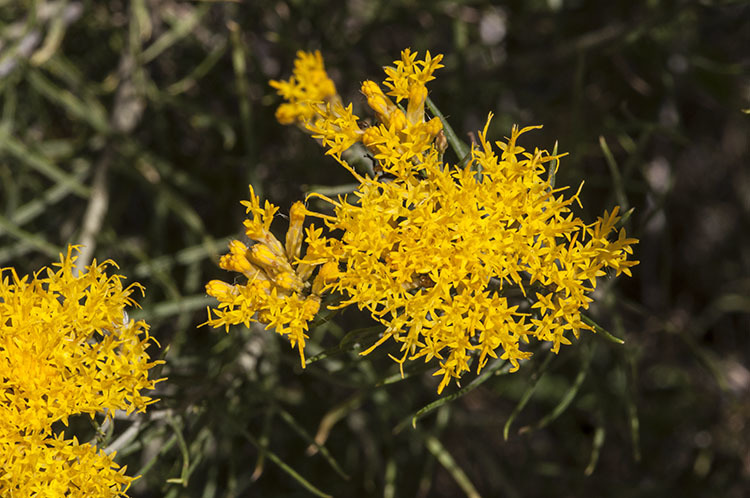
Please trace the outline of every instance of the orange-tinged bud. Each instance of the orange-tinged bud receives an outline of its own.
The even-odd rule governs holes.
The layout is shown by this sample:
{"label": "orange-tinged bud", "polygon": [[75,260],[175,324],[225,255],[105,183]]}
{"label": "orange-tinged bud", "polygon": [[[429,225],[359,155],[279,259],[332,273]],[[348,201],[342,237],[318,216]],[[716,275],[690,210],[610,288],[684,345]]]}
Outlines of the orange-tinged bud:
{"label": "orange-tinged bud", "polygon": [[446,151],[448,147],[448,143],[447,139],[441,128],[441,130],[437,133],[435,140],[435,145],[438,151],[442,154]]}
{"label": "orange-tinged bud", "polygon": [[211,280],[205,285],[206,293],[222,302],[230,300],[232,295],[233,296],[240,294],[234,286],[219,280]]}
{"label": "orange-tinged bud", "polygon": [[330,261],[322,265],[313,283],[312,293],[318,295],[323,291],[326,285],[337,280],[339,277],[338,263]]}
{"label": "orange-tinged bud", "polygon": [[362,93],[366,96],[368,104],[379,116],[382,121],[387,122],[390,115],[397,108],[391,101],[382,91],[376,83],[370,80],[363,82],[361,89]]}
{"label": "orange-tinged bud", "polygon": [[284,270],[288,263],[281,258],[272,251],[264,244],[259,243],[252,246],[249,250],[249,260],[262,268],[271,276]]}
{"label": "orange-tinged bud", "polygon": [[407,125],[407,118],[401,110],[395,110],[390,116],[389,123],[389,128],[393,128],[397,131],[403,130]]}
{"label": "orange-tinged bud", "polygon": [[367,80],[362,83],[361,88],[362,93],[368,98],[378,95],[379,97],[384,95],[378,84],[371,80]]}
{"label": "orange-tinged bud", "polygon": [[289,213],[289,227],[286,236],[286,254],[289,261],[292,262],[299,258],[303,236],[303,225],[306,212],[306,208],[302,202],[297,201],[291,206]]}
{"label": "orange-tinged bud", "polygon": [[413,124],[424,122],[424,106],[428,93],[426,88],[421,85],[414,85],[409,91],[409,100],[407,108],[407,117],[409,122]]}
{"label": "orange-tinged bud", "polygon": [[280,241],[261,224],[254,220],[246,219],[243,223],[245,227],[245,234],[250,239],[268,247],[273,253],[279,256],[284,256],[285,254],[284,248]]}
{"label": "orange-tinged bud", "polygon": [[296,273],[301,282],[305,282],[309,279],[313,272],[316,266],[315,264],[300,262],[296,269]]}
{"label": "orange-tinged bud", "polygon": [[382,134],[377,126],[373,126],[365,130],[362,136],[362,141],[364,145],[368,148],[372,148],[376,145],[383,142]]}
{"label": "orange-tinged bud", "polygon": [[220,267],[226,270],[239,272],[242,273],[252,272],[254,268],[247,257],[248,253],[248,249],[246,245],[240,241],[236,240],[230,241],[229,248],[230,252],[222,257],[220,260]]}
{"label": "orange-tinged bud", "polygon": [[303,316],[309,317],[313,317],[319,311],[320,307],[320,297],[315,295],[311,295],[304,301],[303,308]]}
{"label": "orange-tinged bud", "polygon": [[[433,118],[427,123],[426,128],[427,131],[431,137],[435,137],[442,132],[443,128],[442,122],[438,117]],[[446,145],[447,148],[447,142]]]}
{"label": "orange-tinged bud", "polygon": [[235,254],[245,255],[248,249],[246,245],[242,242],[238,240],[232,240],[229,244],[229,248],[232,253]]}
{"label": "orange-tinged bud", "polygon": [[277,287],[287,291],[296,291],[298,292],[302,290],[303,284],[294,272],[282,272],[273,277],[273,280]]}

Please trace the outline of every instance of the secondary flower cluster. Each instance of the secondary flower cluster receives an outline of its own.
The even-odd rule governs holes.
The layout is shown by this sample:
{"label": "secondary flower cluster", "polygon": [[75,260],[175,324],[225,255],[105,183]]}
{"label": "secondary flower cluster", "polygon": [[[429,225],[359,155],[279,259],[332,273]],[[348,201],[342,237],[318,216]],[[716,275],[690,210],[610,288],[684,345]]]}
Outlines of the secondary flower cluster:
{"label": "secondary flower cluster", "polygon": [[[463,164],[456,167],[442,162],[445,142],[441,119],[425,117],[426,85],[443,58],[427,54],[422,61],[407,48],[386,72],[385,91],[374,81],[364,81],[361,90],[380,123],[367,127],[353,113],[351,104],[344,108],[323,68],[321,55],[300,53],[292,79],[271,84],[290,102],[281,106],[277,115],[282,123],[301,123],[359,183],[353,194],[335,199],[312,193],[333,205],[333,215],[305,212],[324,220],[329,236],[313,226],[307,229],[306,256],[299,258],[298,240],[285,261],[309,279],[312,266],[322,265],[311,294],[319,303],[320,292],[339,292],[342,306],[357,304],[385,326],[385,333],[364,355],[391,339],[400,345],[399,363],[420,358],[439,361],[440,393],[452,379],[459,379],[475,359],[480,372],[490,358],[508,359],[514,369],[532,354],[520,348],[530,337],[551,343],[555,352],[583,329],[593,329],[582,321],[581,311],[588,308],[598,277],[606,275],[606,268],[629,275],[636,262],[626,260],[637,240],[626,237],[624,229],[616,230],[618,207],[589,225],[573,215],[570,205],[578,200],[578,193],[567,198],[548,181],[548,164],[560,158],[537,149],[531,152],[516,144],[520,135],[536,127],[514,128],[508,141],[489,143],[487,132],[492,114]],[[295,325],[292,343],[303,344],[306,321],[314,316],[313,305],[305,309],[295,287],[282,294],[280,284],[268,284],[261,293],[243,291],[244,287],[213,282],[208,285],[209,294],[217,296],[225,307],[231,301],[232,320],[208,322],[227,325],[255,319],[280,328],[270,317],[280,315]],[[375,175],[360,175],[341,154],[359,141],[373,158]],[[246,256],[255,250],[242,246],[239,252]],[[248,285],[258,280],[250,270]],[[241,271],[224,263],[226,269]]]}
{"label": "secondary flower cluster", "polygon": [[124,288],[121,275],[107,276],[105,271],[113,262],[93,263],[82,276],[74,276],[74,248],[69,247],[66,256],[61,255],[56,270],[46,268],[31,276],[19,277],[13,268],[0,269],[0,495],[52,497],[71,496],[123,496],[132,480],[113,460],[114,456],[74,438],[68,438],[52,425],[60,421],[66,426],[71,415],[105,413],[105,418],[112,418],[115,410],[142,411],[154,401],[140,392],[153,388],[156,381],[148,379],[148,370],[161,361],[150,361],[146,350],[152,341],[146,322],[127,320],[124,307],[137,305],[130,295],[141,286],[136,283]]}
{"label": "secondary flower cluster", "polygon": [[289,124],[298,123],[304,126],[316,115],[315,107],[325,102],[334,102],[341,104],[333,82],[328,76],[323,65],[323,60],[320,52],[308,53],[299,50],[295,61],[294,76],[287,81],[274,81],[270,83],[287,102],[279,106],[276,113],[277,120],[283,124]]}
{"label": "secondary flower cluster", "polygon": [[270,225],[278,208],[267,201],[262,209],[259,200],[250,185],[250,199],[242,202],[251,217],[244,222],[246,236],[256,243],[248,247],[240,240],[233,240],[229,246],[230,252],[221,258],[220,267],[226,270],[241,273],[247,280],[245,284],[231,285],[219,280],[212,280],[206,286],[207,293],[219,301],[218,309],[210,310],[207,324],[215,327],[224,326],[228,332],[228,326],[243,323],[248,326],[251,321],[262,322],[282,335],[288,335],[292,346],[298,347],[303,369],[305,365],[304,348],[308,324],[320,309],[320,294],[326,281],[336,275],[336,265],[332,263],[323,266],[310,286],[309,280],[319,262],[298,264],[303,236],[303,226],[306,210],[302,202],[295,203],[290,209],[290,220],[285,247],[270,231]]}

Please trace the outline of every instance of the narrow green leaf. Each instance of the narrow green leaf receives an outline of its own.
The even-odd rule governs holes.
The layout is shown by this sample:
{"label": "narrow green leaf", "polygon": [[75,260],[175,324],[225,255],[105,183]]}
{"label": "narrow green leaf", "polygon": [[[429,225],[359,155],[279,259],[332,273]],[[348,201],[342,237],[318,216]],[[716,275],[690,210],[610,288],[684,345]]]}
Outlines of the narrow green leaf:
{"label": "narrow green leaf", "polygon": [[591,318],[585,315],[581,315],[583,322],[593,327],[597,334],[602,336],[606,339],[612,342],[620,345],[625,344],[625,341],[613,335],[605,329],[599,325]]}
{"label": "narrow green leaf", "polygon": [[591,454],[589,462],[584,472],[586,476],[592,475],[596,467],[599,457],[601,449],[605,440],[606,433],[605,429],[602,425],[598,425],[595,430],[593,441]]}
{"label": "narrow green leaf", "polygon": [[201,78],[203,78],[224,55],[226,52],[228,44],[225,38],[222,42],[212,49],[203,60],[190,71],[186,76],[167,87],[166,92],[174,96],[178,95],[187,91],[195,86]]}
{"label": "narrow green leaf", "polygon": [[194,245],[181,250],[173,254],[150,259],[149,261],[137,264],[132,272],[134,277],[140,278],[151,275],[155,272],[170,272],[172,268],[178,265],[188,265],[202,261],[221,252],[225,251],[229,242],[233,237],[225,237],[220,239],[204,241],[200,244]]}
{"label": "narrow green leaf", "polygon": [[393,456],[389,456],[386,463],[384,479],[384,485],[383,498],[395,498],[397,487],[396,481],[398,466]]}
{"label": "narrow green leaf", "polygon": [[636,462],[641,461],[640,440],[640,424],[637,406],[635,399],[635,392],[637,388],[637,382],[638,368],[636,356],[633,351],[629,351],[626,355],[626,359],[630,368],[629,375],[625,377],[628,384],[625,394],[628,411],[628,416],[630,428],[630,433],[633,450],[633,457]]}
{"label": "narrow green leaf", "polygon": [[56,182],[63,184],[79,197],[88,198],[91,191],[89,187],[84,185],[78,181],[76,177],[64,171],[59,167],[51,162],[46,158],[38,154],[17,138],[0,131],[0,151],[4,150],[20,162],[29,166]]}
{"label": "narrow green leaf", "polygon": [[383,377],[374,383],[374,387],[376,388],[404,381],[417,375],[420,375],[433,367],[426,363],[413,362],[404,367],[404,374],[402,376],[400,371],[394,374]]}
{"label": "narrow green leaf", "polygon": [[583,356],[580,369],[573,383],[558,404],[553,410],[534,425],[524,427],[519,430],[519,434],[534,431],[545,427],[561,415],[570,405],[575,398],[586,377],[593,354],[597,344],[591,341],[590,346],[583,346]]}
{"label": "narrow green leaf", "polygon": [[248,56],[246,47],[243,41],[241,28],[237,23],[230,21],[228,25],[230,33],[231,48],[231,58],[235,76],[235,82],[238,99],[238,104],[241,123],[246,147],[250,147],[254,143],[252,134],[251,105],[249,94],[249,84],[247,78],[247,68],[246,60]]}
{"label": "narrow green leaf", "polygon": [[[548,180],[550,187],[550,189],[554,190],[556,179],[556,172],[559,165],[559,158],[549,162],[548,175]],[[555,141],[554,148],[553,146],[552,156],[556,156],[558,148],[558,141]]]}
{"label": "narrow green leaf", "polygon": [[18,227],[4,216],[0,215],[0,234],[4,231],[15,237],[22,242],[36,248],[42,252],[55,259],[62,252],[62,248],[50,243],[37,234],[29,232]]}
{"label": "narrow green leaf", "polygon": [[190,455],[184,438],[182,432],[182,428],[180,422],[170,414],[167,417],[167,423],[174,431],[182,457],[182,461],[181,474],[179,478],[174,478],[166,479],[168,483],[180,484],[184,487],[188,487],[188,478],[189,474],[188,472],[190,465]]}
{"label": "narrow green leaf", "polygon": [[538,370],[532,375],[531,382],[527,387],[524,393],[503,427],[503,434],[504,440],[508,440],[510,426],[526,405],[531,398],[537,387],[539,382],[544,376],[548,367],[551,362],[552,358],[556,356],[552,353],[548,353]]}
{"label": "narrow green leaf", "polygon": [[131,22],[137,30],[139,40],[146,40],[150,38],[152,33],[152,25],[148,8],[145,0],[132,0],[131,5],[131,14],[132,12]]}
{"label": "narrow green leaf", "polygon": [[250,480],[255,481],[260,478],[263,473],[265,466],[266,457],[267,453],[267,449],[270,443],[270,433],[273,417],[273,411],[267,408],[264,412],[263,422],[260,436],[258,440],[261,447],[258,454],[253,472]]}
{"label": "narrow green leaf", "polygon": [[[277,411],[283,420],[314,449],[321,454],[335,472],[348,481],[351,477],[344,471],[325,446],[320,444],[294,419],[290,413],[282,408],[277,407]],[[308,455],[310,452],[308,449]]]}
{"label": "narrow green leaf", "polygon": [[335,196],[344,194],[348,194],[354,191],[359,187],[360,183],[346,183],[348,184],[334,185],[335,186],[319,185],[316,184],[303,186],[303,191],[308,192],[313,192],[328,196]]}
{"label": "narrow green leaf", "polygon": [[200,309],[204,309],[208,306],[216,303],[215,299],[204,294],[198,294],[191,296],[184,296],[178,299],[171,301],[164,301],[150,305],[146,311],[145,309],[135,310],[129,314],[132,319],[137,320],[150,320],[178,315],[191,312]]}
{"label": "narrow green leaf", "polygon": [[52,18],[48,26],[47,34],[41,47],[34,52],[30,58],[31,64],[38,66],[43,64],[57,52],[63,40],[67,22],[61,8],[56,16]]}
{"label": "narrow green leaf", "polygon": [[[199,7],[195,8],[188,14],[177,19],[172,28],[163,34],[142,52],[142,63],[146,64],[152,61],[163,52],[181,39],[190,34],[198,24],[201,19],[208,11],[209,5],[204,4]],[[181,8],[179,12],[185,12]]]}
{"label": "narrow green leaf", "polygon": [[323,445],[327,439],[334,425],[361,406],[370,391],[368,388],[354,394],[336,405],[323,416],[319,425],[314,439],[319,445]]}
{"label": "narrow green leaf", "polygon": [[333,356],[357,349],[362,349],[362,344],[370,344],[374,342],[378,336],[385,330],[383,324],[371,327],[356,329],[349,332],[343,337],[339,344],[311,357],[306,359],[306,366]]}
{"label": "narrow green leaf", "polygon": [[[47,210],[54,209],[54,205],[68,196],[71,192],[71,184],[60,182],[45,191],[32,200],[14,210],[9,220],[19,227],[27,223],[44,214]],[[89,172],[90,165],[86,162],[86,167],[78,169],[70,176],[77,181],[81,182]]]}
{"label": "narrow green leaf", "polygon": [[103,105],[96,100],[92,99],[84,102],[70,91],[59,87],[46,78],[39,70],[31,70],[28,75],[27,78],[32,87],[42,95],[52,102],[64,108],[71,116],[89,124],[93,129],[102,134],[107,134],[111,131],[106,111]]}
{"label": "narrow green leaf", "polygon": [[157,190],[158,194],[165,203],[176,216],[182,220],[185,225],[198,235],[206,235],[206,230],[201,217],[186,198],[171,188],[162,183]]}
{"label": "narrow green leaf", "polygon": [[458,485],[469,498],[480,498],[480,495],[464,471],[457,463],[452,456],[442,444],[435,436],[430,435],[425,437],[425,445],[442,466],[448,471]]}
{"label": "narrow green leaf", "polygon": [[254,436],[247,430],[239,427],[239,426],[236,422],[227,420],[227,422],[239,429],[244,438],[259,450],[264,450],[269,460],[276,464],[279,468],[307,490],[316,496],[324,498],[332,498],[332,495],[327,494],[316,487],[290,466],[283,461],[280,457],[270,450],[261,446]]}
{"label": "narrow green leaf", "polygon": [[613,187],[617,201],[623,211],[630,209],[625,191],[623,179],[616,161],[610,149],[606,140],[603,136],[599,136],[599,142],[612,176]]}
{"label": "narrow green leaf", "polygon": [[[172,434],[168,440],[162,444],[158,445],[159,451],[148,460],[134,475],[145,475],[156,464],[158,460],[172,448],[177,442],[177,438],[176,434]],[[120,454],[118,452],[118,457]]]}
{"label": "narrow green leaf", "polygon": [[397,434],[403,430],[410,422],[414,428],[416,425],[416,421],[421,418],[444,405],[467,394],[478,387],[493,376],[507,373],[511,367],[510,363],[503,360],[495,359],[490,365],[483,370],[481,374],[465,387],[451,394],[442,396],[435,401],[430,403],[403,420],[393,429],[393,433]]}
{"label": "narrow green leaf", "polygon": [[617,230],[618,229],[625,225],[635,211],[635,207],[631,207],[631,208],[624,212],[621,217],[618,221],[616,225]]}

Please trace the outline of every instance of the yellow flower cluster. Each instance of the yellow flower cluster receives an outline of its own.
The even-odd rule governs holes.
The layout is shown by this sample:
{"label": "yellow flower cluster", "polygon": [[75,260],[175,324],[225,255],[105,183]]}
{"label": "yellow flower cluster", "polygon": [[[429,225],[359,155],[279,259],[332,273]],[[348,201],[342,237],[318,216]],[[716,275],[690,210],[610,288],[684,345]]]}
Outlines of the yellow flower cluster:
{"label": "yellow flower cluster", "polygon": [[327,102],[340,102],[335,86],[325,70],[322,57],[319,51],[312,53],[298,51],[294,66],[293,75],[288,81],[271,81],[270,83],[287,102],[279,106],[276,112],[276,119],[283,124],[290,124],[297,123],[305,126],[316,114],[316,108]]}
{"label": "yellow flower cluster", "polygon": [[[384,171],[392,173],[404,164],[414,160],[422,160],[418,156],[428,148],[442,128],[441,119],[435,118],[425,122],[425,103],[427,96],[425,83],[433,79],[433,72],[441,66],[442,54],[432,58],[428,51],[424,61],[415,61],[417,54],[406,49],[402,54],[402,60],[395,61],[395,68],[386,68],[387,77],[383,84],[391,90],[387,94],[396,98],[396,104],[385,94],[377,83],[369,80],[362,83],[361,90],[371,108],[375,112],[381,124],[362,130],[357,122],[358,117],[352,114],[352,103],[344,108],[339,99],[325,105],[312,105],[308,102],[308,107],[317,113],[316,119],[306,122],[307,129],[329,149],[327,153],[338,156],[359,140],[368,148]],[[409,100],[405,111],[397,105],[404,99]]]}
{"label": "yellow flower cluster", "polygon": [[[337,97],[307,101],[308,110],[300,121],[356,179],[359,185],[353,194],[335,199],[312,193],[333,205],[334,216],[306,212],[323,219],[332,237],[313,226],[308,229],[306,257],[289,259],[299,270],[322,264],[325,271],[317,291],[338,292],[344,297],[341,306],[356,304],[386,326],[383,336],[364,355],[390,339],[400,344],[401,356],[393,358],[399,363],[420,358],[439,361],[440,393],[452,379],[459,379],[476,358],[478,373],[491,357],[509,360],[514,370],[532,354],[520,348],[530,337],[551,342],[553,352],[589,326],[582,321],[581,311],[588,308],[597,277],[604,276],[607,268],[626,275],[637,262],[626,260],[636,242],[620,229],[614,242],[608,239],[619,219],[617,207],[588,226],[570,210],[579,193],[567,198],[549,183],[546,164],[560,159],[536,148],[532,153],[516,144],[520,135],[536,127],[514,128],[508,141],[491,144],[487,137],[491,114],[466,162],[456,167],[443,162],[442,120],[425,118],[426,86],[443,59],[440,55],[419,60],[408,48],[386,73],[385,93],[377,83],[365,80],[361,89],[380,124],[362,127],[350,104],[345,108]],[[238,315],[233,324],[256,313],[259,320],[272,325],[264,316],[282,308],[285,314],[303,320],[298,294],[288,293],[269,308],[257,307],[258,293],[242,293],[234,285],[232,305]],[[342,156],[343,151],[360,141],[374,158],[376,176],[361,176]],[[274,87],[302,86],[311,94],[324,92],[310,90],[328,79],[315,72],[309,81],[298,69],[290,82],[272,82]],[[295,65],[297,69],[314,55],[302,54]],[[292,103],[300,109],[306,102],[297,98]],[[211,282],[208,293],[221,284]],[[247,278],[255,279],[252,269]]]}
{"label": "yellow flower cluster", "polygon": [[291,208],[285,247],[270,231],[270,225],[278,208],[268,202],[261,208],[259,199],[250,185],[250,199],[242,202],[251,218],[246,219],[244,223],[246,236],[255,243],[249,247],[239,240],[232,240],[229,246],[230,252],[220,259],[220,268],[239,273],[247,279],[246,283],[231,285],[219,280],[212,280],[206,286],[207,293],[219,301],[218,309],[208,310],[209,318],[206,324],[216,327],[224,326],[227,331],[230,325],[242,323],[246,326],[256,321],[275,329],[277,333],[288,336],[293,347],[297,345],[303,369],[305,367],[304,348],[308,324],[320,309],[320,293],[325,283],[336,275],[336,264],[325,264],[310,285],[309,281],[316,267],[321,262],[298,264],[303,236],[303,226],[306,210],[302,202],[297,202]]}
{"label": "yellow flower cluster", "polygon": [[124,307],[138,305],[130,296],[140,285],[123,286],[121,275],[106,276],[105,270],[114,262],[93,263],[82,276],[74,276],[75,248],[69,247],[66,256],[61,255],[56,270],[46,268],[31,276],[19,277],[13,268],[0,269],[0,496],[62,497],[123,496],[132,480],[114,461],[113,456],[89,444],[80,444],[76,438],[67,438],[52,425],[60,421],[66,426],[71,415],[105,413],[105,418],[112,419],[115,410],[140,411],[155,401],[140,392],[154,388],[156,381],[148,379],[148,370],[162,361],[150,361],[146,349],[152,342],[146,322],[128,320]]}

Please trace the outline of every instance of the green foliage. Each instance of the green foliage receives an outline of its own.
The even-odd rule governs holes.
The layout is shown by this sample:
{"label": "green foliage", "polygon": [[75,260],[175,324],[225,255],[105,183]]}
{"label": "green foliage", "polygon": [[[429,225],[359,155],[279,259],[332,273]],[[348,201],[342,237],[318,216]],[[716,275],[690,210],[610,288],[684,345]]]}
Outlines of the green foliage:
{"label": "green foliage", "polygon": [[[510,2],[501,8],[486,1],[207,1],[125,0],[5,1],[0,5],[0,263],[24,274],[49,263],[69,242],[86,244],[83,261],[115,259],[122,274],[145,285],[146,297],[130,318],[145,318],[167,354],[154,397],[162,398],[144,416],[116,416],[108,444],[131,475],[141,474],[129,496],[551,496],[650,496],[672,494],[739,496],[750,486],[747,457],[750,445],[750,235],[749,117],[746,113],[750,10],[744,2],[562,2]],[[404,47],[445,54],[444,69],[429,95],[456,132],[454,148],[477,140],[465,131],[481,129],[489,110],[497,115],[487,136],[500,140],[513,125],[545,124],[536,140],[569,155],[556,175],[556,186],[586,184],[582,194],[585,220],[617,203],[634,208],[627,231],[641,240],[633,279],[603,286],[589,318],[624,346],[590,333],[556,357],[541,349],[512,376],[498,363],[437,398],[432,370],[419,363],[407,367],[402,379],[385,346],[363,359],[358,353],[375,341],[372,323],[351,309],[312,328],[307,369],[283,339],[255,328],[224,331],[195,327],[205,320],[205,282],[222,274],[216,264],[229,239],[237,236],[248,183],[284,211],[314,183],[339,187],[351,178],[301,132],[277,124],[272,114],[279,101],[266,81],[288,76],[296,49],[320,49],[345,101],[363,102],[358,89],[362,77],[375,78]],[[82,441],[96,437],[95,429],[74,424]],[[448,149],[446,160],[462,160]]]}

